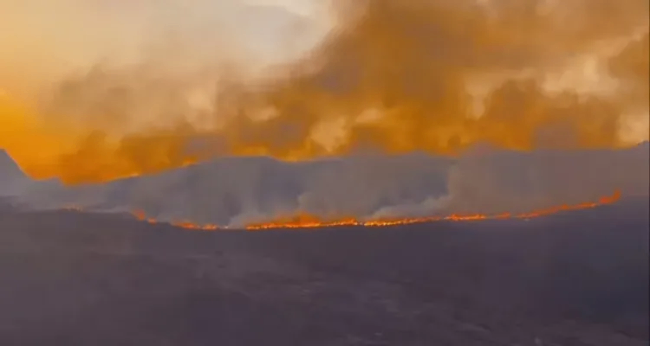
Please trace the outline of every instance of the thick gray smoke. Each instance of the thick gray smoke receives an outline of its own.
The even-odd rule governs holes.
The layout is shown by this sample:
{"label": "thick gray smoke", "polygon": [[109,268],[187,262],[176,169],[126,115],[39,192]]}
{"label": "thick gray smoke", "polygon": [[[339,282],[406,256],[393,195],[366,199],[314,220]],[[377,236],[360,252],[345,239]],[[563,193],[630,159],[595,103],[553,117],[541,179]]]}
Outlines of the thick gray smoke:
{"label": "thick gray smoke", "polygon": [[420,154],[397,156],[365,156],[297,163],[287,163],[268,158],[252,157],[228,158],[170,171],[156,175],[120,180],[105,184],[68,187],[50,183],[25,189],[19,201],[35,208],[58,208],[73,206],[91,210],[118,212],[142,210],[150,217],[166,221],[190,221],[201,224],[213,223],[220,225],[238,226],[303,213],[310,213],[327,219],[351,216],[366,219],[389,217],[433,216],[455,213],[483,213],[522,212],[563,204],[574,204],[595,200],[618,189],[626,196],[648,196],[649,147],[647,142],[632,149],[612,151],[541,151],[526,153],[477,148],[456,160]]}

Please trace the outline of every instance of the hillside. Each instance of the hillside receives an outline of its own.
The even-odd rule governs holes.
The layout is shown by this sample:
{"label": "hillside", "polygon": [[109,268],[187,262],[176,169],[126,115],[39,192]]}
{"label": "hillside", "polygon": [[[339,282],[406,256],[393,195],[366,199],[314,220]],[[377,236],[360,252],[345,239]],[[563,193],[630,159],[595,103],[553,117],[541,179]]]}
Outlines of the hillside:
{"label": "hillside", "polygon": [[2,345],[218,345],[459,345],[602,345],[639,346],[648,344],[648,201],[642,198],[604,207],[531,220],[441,223],[369,229],[348,227],[311,232],[291,231],[247,232],[238,231],[190,232],[163,225],[151,225],[115,215],[56,212],[0,214],[0,337]]}

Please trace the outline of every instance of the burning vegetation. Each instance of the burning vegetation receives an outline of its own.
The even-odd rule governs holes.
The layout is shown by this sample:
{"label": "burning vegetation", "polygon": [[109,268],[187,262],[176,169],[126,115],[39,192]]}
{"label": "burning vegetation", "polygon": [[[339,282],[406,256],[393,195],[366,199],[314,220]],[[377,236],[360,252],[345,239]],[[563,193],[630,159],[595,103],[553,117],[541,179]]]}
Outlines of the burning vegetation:
{"label": "burning vegetation", "polygon": [[[521,213],[477,214],[454,214],[446,216],[435,216],[429,217],[362,220],[353,217],[324,220],[316,216],[304,214],[286,218],[280,218],[261,223],[251,223],[242,228],[250,231],[280,229],[302,229],[349,226],[375,227],[427,223],[441,221],[453,221],[457,222],[466,221],[522,219],[531,219],[550,215],[562,212],[588,209],[615,203],[620,199],[621,193],[617,190],[613,194],[600,197],[597,201],[587,202],[571,205],[560,205],[538,210]],[[204,230],[208,231],[229,228],[211,224],[198,224],[186,221],[171,222],[172,226],[192,230]],[[134,211],[133,216],[138,220],[152,224],[160,223],[155,219],[147,217],[143,211]],[[67,209],[81,211],[77,206]]]}

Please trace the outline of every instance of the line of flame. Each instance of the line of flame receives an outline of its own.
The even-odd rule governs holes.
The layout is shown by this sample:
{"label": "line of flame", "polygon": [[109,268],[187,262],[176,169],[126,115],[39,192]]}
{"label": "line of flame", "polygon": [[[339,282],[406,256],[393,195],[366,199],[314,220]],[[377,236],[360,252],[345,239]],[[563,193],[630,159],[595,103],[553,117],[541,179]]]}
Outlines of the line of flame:
{"label": "line of flame", "polygon": [[585,202],[573,205],[560,205],[524,213],[503,213],[490,215],[486,214],[453,214],[448,216],[392,219],[384,219],[364,221],[353,218],[349,218],[332,221],[323,221],[314,216],[308,215],[300,215],[288,220],[280,220],[266,223],[247,225],[246,230],[258,230],[288,228],[310,228],[344,226],[358,226],[375,227],[412,224],[440,221],[467,221],[490,220],[519,219],[528,219],[545,216],[564,211],[572,211],[593,208],[604,205],[612,204],[620,200],[621,194],[617,189],[613,194],[600,197],[597,201]]}
{"label": "line of flame", "polygon": [[[522,213],[478,214],[453,214],[448,216],[392,219],[381,219],[365,221],[351,217],[328,221],[323,220],[315,216],[306,214],[297,215],[288,219],[282,219],[264,223],[246,225],[246,230],[294,229],[301,229],[344,226],[356,226],[375,227],[413,224],[440,221],[466,221],[489,220],[522,219],[528,219],[545,216],[564,211],[582,210],[615,203],[621,198],[620,190],[616,190],[613,194],[601,197],[596,201],[587,202],[571,205],[564,204],[534,211]],[[228,227],[221,227],[215,224],[199,224],[188,221],[178,221],[169,223],[176,227],[193,230],[204,230],[209,231],[221,229],[228,229]],[[145,212],[137,210],[131,213],[136,219],[153,224],[160,223],[156,219],[148,217]],[[70,206],[63,209],[81,211],[80,207]]]}
{"label": "line of flame", "polygon": [[[521,219],[528,219],[545,216],[564,211],[572,211],[592,208],[617,202],[621,196],[620,190],[616,190],[613,194],[601,197],[596,201],[587,202],[571,205],[564,204],[534,211],[522,213],[476,214],[454,214],[446,216],[439,216],[412,218],[382,219],[364,221],[351,217],[328,221],[320,219],[316,216],[305,214],[297,215],[291,218],[256,224],[249,224],[243,228],[251,231],[260,230],[283,229],[301,229],[346,226],[380,227],[384,226],[403,225],[441,221],[467,221],[490,220]],[[199,224],[188,221],[174,221],[168,223],[176,227],[192,230],[202,230],[209,231],[230,228],[211,224]],[[152,224],[163,223],[153,218],[148,217],[144,211],[137,210],[131,213],[138,220]],[[77,206],[67,206],[62,209],[74,211],[82,211],[83,209]]]}

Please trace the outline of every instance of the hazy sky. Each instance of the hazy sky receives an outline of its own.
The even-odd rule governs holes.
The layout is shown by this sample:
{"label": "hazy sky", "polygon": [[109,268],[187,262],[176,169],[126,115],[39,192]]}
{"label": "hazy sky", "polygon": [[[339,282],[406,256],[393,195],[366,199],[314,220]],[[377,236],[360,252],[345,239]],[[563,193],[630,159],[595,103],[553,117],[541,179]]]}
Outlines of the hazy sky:
{"label": "hazy sky", "polygon": [[[224,155],[266,155],[293,160],[345,154],[372,148],[388,154],[418,151],[449,155],[484,142],[516,150],[532,150],[540,147],[569,148],[617,148],[648,139],[648,0],[562,0],[501,0],[497,1],[457,0],[379,0],[373,1],[309,0],[0,0],[0,144],[28,171],[41,177],[67,175],[71,178],[104,179],[176,167],[182,164]],[[187,153],[186,147],[197,142],[205,143],[205,154]]]}
{"label": "hazy sky", "polygon": [[199,0],[184,1],[172,0],[2,0],[0,4],[3,19],[0,23],[0,88],[10,89],[34,79],[41,79],[47,76],[77,69],[83,69],[100,61],[128,61],[141,58],[155,50],[154,46],[169,44],[172,40],[185,41],[188,47],[208,50],[218,46],[220,51],[213,55],[228,56],[246,50],[246,56],[253,56],[262,61],[283,61],[314,45],[327,31],[326,21],[322,1],[304,0]]}

